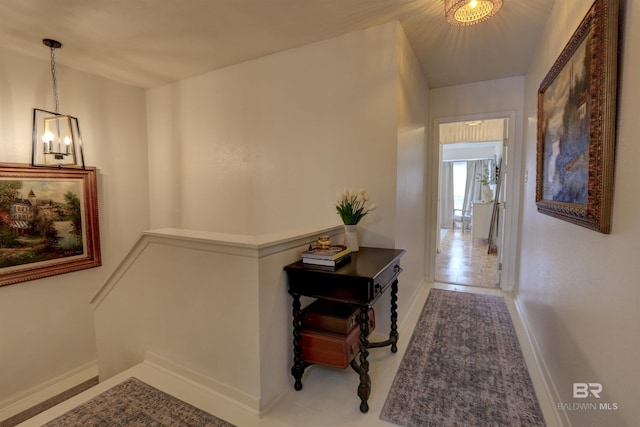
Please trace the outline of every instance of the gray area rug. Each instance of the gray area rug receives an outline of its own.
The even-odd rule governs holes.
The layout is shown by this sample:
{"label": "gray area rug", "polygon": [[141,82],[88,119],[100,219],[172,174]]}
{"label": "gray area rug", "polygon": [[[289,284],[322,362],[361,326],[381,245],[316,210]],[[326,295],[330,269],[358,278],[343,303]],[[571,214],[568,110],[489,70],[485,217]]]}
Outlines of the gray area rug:
{"label": "gray area rug", "polygon": [[505,301],[500,297],[431,289],[382,411],[380,419],[403,426],[544,426],[545,424]]}
{"label": "gray area rug", "polygon": [[58,426],[107,426],[111,427],[124,426],[195,426],[235,427],[233,425],[172,396],[152,387],[137,379],[132,377],[104,392],[87,402],[44,425],[49,427]]}

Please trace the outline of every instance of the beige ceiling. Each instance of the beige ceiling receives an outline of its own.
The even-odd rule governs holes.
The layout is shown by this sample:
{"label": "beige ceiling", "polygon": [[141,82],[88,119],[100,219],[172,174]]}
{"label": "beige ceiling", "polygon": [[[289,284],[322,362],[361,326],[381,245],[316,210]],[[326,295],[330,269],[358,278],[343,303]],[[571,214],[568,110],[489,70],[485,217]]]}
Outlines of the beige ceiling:
{"label": "beige ceiling", "polygon": [[401,23],[432,88],[525,74],[535,47],[555,0],[505,0],[502,10],[489,21],[470,27],[453,27],[445,22],[443,0],[0,0],[0,47],[49,60],[49,50],[40,42],[44,38],[53,38],[63,43],[63,48],[57,52],[57,61],[66,66],[144,88],[157,86],[272,53],[396,20]]}

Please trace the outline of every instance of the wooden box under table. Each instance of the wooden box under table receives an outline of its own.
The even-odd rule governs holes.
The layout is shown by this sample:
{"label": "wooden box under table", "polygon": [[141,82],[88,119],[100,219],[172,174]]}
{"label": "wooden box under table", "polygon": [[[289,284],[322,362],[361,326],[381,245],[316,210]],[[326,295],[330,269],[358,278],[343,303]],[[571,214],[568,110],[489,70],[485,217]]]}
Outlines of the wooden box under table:
{"label": "wooden box under table", "polygon": [[[326,331],[346,335],[350,333],[355,327],[359,326],[360,320],[361,308],[356,305],[323,300],[318,299],[305,308],[302,313],[302,327]],[[371,332],[375,327],[375,322],[373,309],[369,309],[369,326]]]}
{"label": "wooden box under table", "polygon": [[[333,367],[346,368],[360,351],[360,307],[350,304],[338,303],[321,300],[317,300],[304,309],[302,315],[301,344],[302,350],[301,357],[305,362]],[[369,308],[368,312],[369,318],[369,334],[375,327],[375,320],[373,308]]]}
{"label": "wooden box under table", "polygon": [[347,335],[332,333],[319,330],[306,329],[302,328],[301,334],[302,358],[305,362],[340,368],[346,368],[359,352],[359,344],[360,332],[359,328],[355,328]]}

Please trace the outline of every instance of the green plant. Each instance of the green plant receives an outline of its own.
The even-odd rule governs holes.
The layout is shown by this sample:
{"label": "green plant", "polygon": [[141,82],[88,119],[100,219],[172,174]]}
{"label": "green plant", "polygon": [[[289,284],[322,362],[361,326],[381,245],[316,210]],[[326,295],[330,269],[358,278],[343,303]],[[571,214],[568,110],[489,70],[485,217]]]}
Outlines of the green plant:
{"label": "green plant", "polygon": [[476,178],[483,186],[492,184],[493,178],[493,177],[488,167],[485,167],[483,171],[484,172],[478,173],[476,174]]}
{"label": "green plant", "polygon": [[369,195],[367,191],[363,189],[356,191],[352,189],[344,189],[337,192],[336,197],[337,195],[336,209],[342,220],[345,225],[351,225],[358,224],[363,217],[376,208],[376,204],[372,203],[367,207],[365,207],[365,203],[369,200]]}

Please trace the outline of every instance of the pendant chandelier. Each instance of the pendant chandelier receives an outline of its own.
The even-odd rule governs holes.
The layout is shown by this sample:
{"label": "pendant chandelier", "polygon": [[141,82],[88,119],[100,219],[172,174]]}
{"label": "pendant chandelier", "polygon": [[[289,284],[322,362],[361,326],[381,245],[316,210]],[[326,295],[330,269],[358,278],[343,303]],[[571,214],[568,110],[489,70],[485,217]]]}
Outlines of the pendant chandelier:
{"label": "pendant chandelier", "polygon": [[55,112],[34,108],[32,147],[32,166],[62,168],[80,168],[85,169],[83,148],[78,119],[72,116],[61,114],[59,108],[55,54],[55,50],[61,48],[62,44],[56,40],[44,39],[42,43],[50,48],[51,68],[55,106]]}
{"label": "pendant chandelier", "polygon": [[445,14],[447,22],[452,25],[459,26],[466,26],[476,24],[485,21],[497,13],[503,5],[503,0],[445,0]]}

